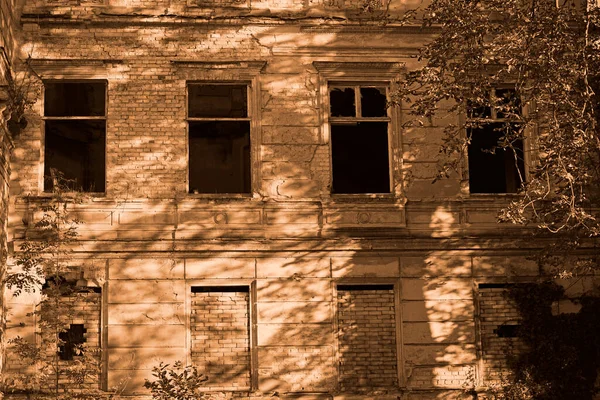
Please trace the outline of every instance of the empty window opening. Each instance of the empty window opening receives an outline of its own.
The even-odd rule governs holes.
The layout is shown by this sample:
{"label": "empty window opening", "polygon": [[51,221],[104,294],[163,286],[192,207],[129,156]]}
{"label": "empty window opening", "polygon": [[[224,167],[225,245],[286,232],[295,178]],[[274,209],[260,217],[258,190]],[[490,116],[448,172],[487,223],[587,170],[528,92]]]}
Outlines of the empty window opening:
{"label": "empty window opening", "polygon": [[215,194],[226,193],[251,193],[250,121],[248,110],[248,89],[246,85],[219,85],[189,84],[188,90],[189,152],[189,193]]}
{"label": "empty window opening", "polygon": [[45,99],[44,103],[45,127],[44,192],[52,191],[55,183],[52,177],[51,170],[57,170],[63,176],[69,189],[76,191],[93,192],[105,192],[105,173],[106,109],[105,98],[106,86],[105,82],[91,81],[89,82],[45,82]]}
{"label": "empty window opening", "polygon": [[398,374],[396,344],[396,321],[395,298],[393,285],[337,285],[337,308],[339,355],[340,367],[339,371],[340,387],[342,391],[382,390],[398,386]]}
{"label": "empty window opening", "polygon": [[85,333],[88,331],[85,329],[83,324],[71,324],[69,328],[65,331],[59,333],[59,338],[61,342],[58,353],[61,360],[73,360],[74,356],[78,355],[78,348],[86,342]]}
{"label": "empty window opening", "polygon": [[191,313],[190,317],[191,337],[191,357],[193,364],[209,377],[205,385],[208,390],[249,390],[251,385],[250,338],[250,291],[248,286],[196,286],[191,288]]}
{"label": "empty window opening", "polygon": [[493,93],[493,106],[489,105],[482,106],[470,105],[469,116],[473,122],[479,122],[479,126],[467,129],[470,140],[468,149],[469,169],[469,184],[471,193],[517,193],[525,179],[524,147],[522,137],[518,134],[521,127],[517,122],[521,111],[521,105],[513,89],[496,89]]}
{"label": "empty window opening", "polygon": [[390,193],[389,143],[388,134],[390,120],[387,110],[386,88],[377,87],[356,87],[330,87],[330,93],[331,152],[332,156],[332,194]]}

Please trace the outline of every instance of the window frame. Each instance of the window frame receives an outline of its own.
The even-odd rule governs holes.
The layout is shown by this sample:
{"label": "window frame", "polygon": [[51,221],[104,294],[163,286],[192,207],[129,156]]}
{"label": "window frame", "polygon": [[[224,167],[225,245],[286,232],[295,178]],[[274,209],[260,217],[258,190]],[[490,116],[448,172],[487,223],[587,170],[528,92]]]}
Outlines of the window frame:
{"label": "window frame", "polygon": [[338,296],[338,286],[373,286],[392,285],[394,294],[395,324],[396,354],[396,365],[398,385],[399,389],[407,387],[404,372],[405,361],[403,349],[403,327],[402,312],[401,281],[399,278],[341,278],[333,280],[333,301],[334,349],[334,356],[336,380],[336,390],[340,390],[340,331]]}
{"label": "window frame", "polygon": [[[393,115],[393,107],[386,107],[386,117],[362,117],[362,104],[360,90],[362,88],[381,88],[385,90],[386,101],[389,102],[390,98],[390,82],[384,81],[363,81],[363,82],[352,80],[347,81],[343,80],[330,80],[327,86],[327,95],[325,104],[328,123],[329,160],[330,166],[329,192],[332,197],[389,197],[393,194],[394,184],[392,162],[393,148],[392,143],[394,131],[392,127]],[[348,124],[355,124],[361,122],[385,122],[387,125],[388,183],[389,187],[389,192],[343,193],[333,193],[334,176],[333,163],[333,150],[332,127],[336,125],[341,126]],[[337,117],[331,115],[331,90],[337,88],[351,88],[354,90],[355,106],[355,117]]]}
{"label": "window frame", "polygon": [[[464,153],[464,162],[463,171],[467,171],[463,174],[463,178],[466,184],[463,187],[463,193],[469,196],[484,197],[503,197],[518,196],[518,190],[515,192],[471,192],[469,160],[469,146],[466,146]],[[533,129],[525,127],[525,136],[521,139],[522,143],[523,159],[523,183],[529,181],[529,171],[531,163],[531,144]],[[498,112],[495,107],[490,106],[489,124],[511,122],[520,123],[509,118],[497,116]],[[500,84],[491,88],[490,95],[496,97],[496,90],[509,90],[515,88],[509,84]],[[469,116],[470,110],[467,105],[461,117],[461,125],[464,126],[472,118]],[[527,116],[529,111],[529,107],[520,101],[520,116]],[[469,127],[463,130],[466,139],[469,139]]]}
{"label": "window frame", "polygon": [[[46,177],[45,173],[46,161],[46,121],[104,121],[104,191],[100,192],[96,191],[82,192],[95,197],[101,197],[105,196],[108,190],[107,169],[107,148],[108,144],[107,140],[109,97],[108,99],[109,81],[105,78],[92,78],[67,78],[63,79],[57,78],[42,78],[41,108],[42,136],[40,154],[41,152],[40,191],[41,196],[49,196],[53,192],[45,190],[45,183]],[[46,83],[87,83],[90,82],[100,82],[104,84],[104,116],[45,116],[46,90]]]}
{"label": "window frame", "polygon": [[[232,279],[225,282],[221,279],[195,279],[193,280],[187,280],[185,286],[185,321],[186,341],[185,343],[186,365],[192,365],[192,337],[191,326],[192,297],[191,295],[193,287],[237,287],[241,286],[248,287],[249,299],[248,309],[249,329],[249,347],[250,361],[249,365],[250,385],[248,388],[243,388],[233,392],[254,391],[258,390],[258,352],[257,329],[257,294],[256,281],[253,279]],[[226,390],[226,392],[231,392],[231,390]]]}
{"label": "window frame", "polygon": [[[186,80],[185,104],[186,132],[186,155],[187,159],[186,168],[186,195],[193,198],[244,198],[253,197],[257,190],[257,186],[259,181],[259,177],[257,172],[258,168],[253,167],[257,164],[258,156],[257,151],[259,138],[257,132],[259,128],[257,120],[258,113],[256,108],[261,104],[257,96],[257,85],[254,80],[242,79],[240,80]],[[249,191],[242,193],[190,193],[190,124],[194,122],[215,122],[218,121],[247,121],[249,124],[250,160],[248,168],[250,169],[250,178]],[[214,117],[190,117],[189,102],[190,85],[223,86],[230,86],[234,85],[241,86],[246,86],[247,116],[242,118]]]}
{"label": "window frame", "polygon": [[[402,147],[400,129],[401,110],[396,104],[387,108],[388,122],[388,157],[390,186],[388,193],[367,193],[347,194],[331,192],[333,177],[331,143],[331,117],[329,87],[334,86],[384,87],[389,101],[389,94],[394,90],[399,74],[406,69],[404,63],[392,62],[347,62],[313,61],[313,67],[319,72],[319,102],[321,118],[320,122],[321,132],[320,144],[329,145],[329,180],[327,192],[330,198],[336,200],[373,198],[374,199],[404,199],[403,193],[401,171],[401,151]],[[376,119],[371,116],[364,119]]]}

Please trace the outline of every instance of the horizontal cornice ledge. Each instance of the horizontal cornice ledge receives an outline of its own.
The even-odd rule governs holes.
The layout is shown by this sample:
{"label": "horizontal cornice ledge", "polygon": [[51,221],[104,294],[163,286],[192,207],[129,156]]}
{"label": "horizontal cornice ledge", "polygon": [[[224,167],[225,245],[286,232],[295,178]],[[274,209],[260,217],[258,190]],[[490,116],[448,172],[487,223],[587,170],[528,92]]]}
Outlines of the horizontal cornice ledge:
{"label": "horizontal cornice ledge", "polygon": [[193,60],[185,59],[177,59],[175,60],[171,60],[171,63],[178,67],[182,67],[206,69],[246,69],[260,71],[266,66],[267,62],[263,60],[251,60],[219,61]]}
{"label": "horizontal cornice ledge", "polygon": [[318,72],[328,76],[353,75],[377,76],[388,77],[394,76],[402,72],[405,68],[405,63],[401,62],[386,62],[376,61],[354,62],[320,61],[313,61],[312,64]]}

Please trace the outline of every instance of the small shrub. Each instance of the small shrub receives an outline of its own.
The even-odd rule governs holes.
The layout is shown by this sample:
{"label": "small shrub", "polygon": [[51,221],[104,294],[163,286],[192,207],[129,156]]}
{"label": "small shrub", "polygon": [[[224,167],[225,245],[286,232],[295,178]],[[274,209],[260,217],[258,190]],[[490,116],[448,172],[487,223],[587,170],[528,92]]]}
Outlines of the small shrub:
{"label": "small shrub", "polygon": [[152,374],[156,379],[152,381],[145,379],[144,387],[151,390],[153,400],[189,400],[204,399],[205,395],[201,392],[201,388],[208,379],[208,377],[198,372],[196,366],[184,366],[179,360],[172,365],[161,363],[157,366],[153,367]]}

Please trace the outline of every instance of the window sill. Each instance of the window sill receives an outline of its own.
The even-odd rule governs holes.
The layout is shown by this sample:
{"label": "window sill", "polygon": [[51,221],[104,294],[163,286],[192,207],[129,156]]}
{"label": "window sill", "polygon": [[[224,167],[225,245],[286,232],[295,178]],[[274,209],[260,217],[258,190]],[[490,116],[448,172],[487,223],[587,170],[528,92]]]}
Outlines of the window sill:
{"label": "window sill", "polygon": [[[79,196],[93,198],[106,198],[106,192],[64,192],[61,194],[70,197]],[[49,198],[47,199],[55,197],[55,193],[49,192],[42,192],[34,196],[29,197],[42,199]]]}
{"label": "window sill", "polygon": [[186,193],[186,197],[190,199],[251,199],[254,197],[253,193]]}

